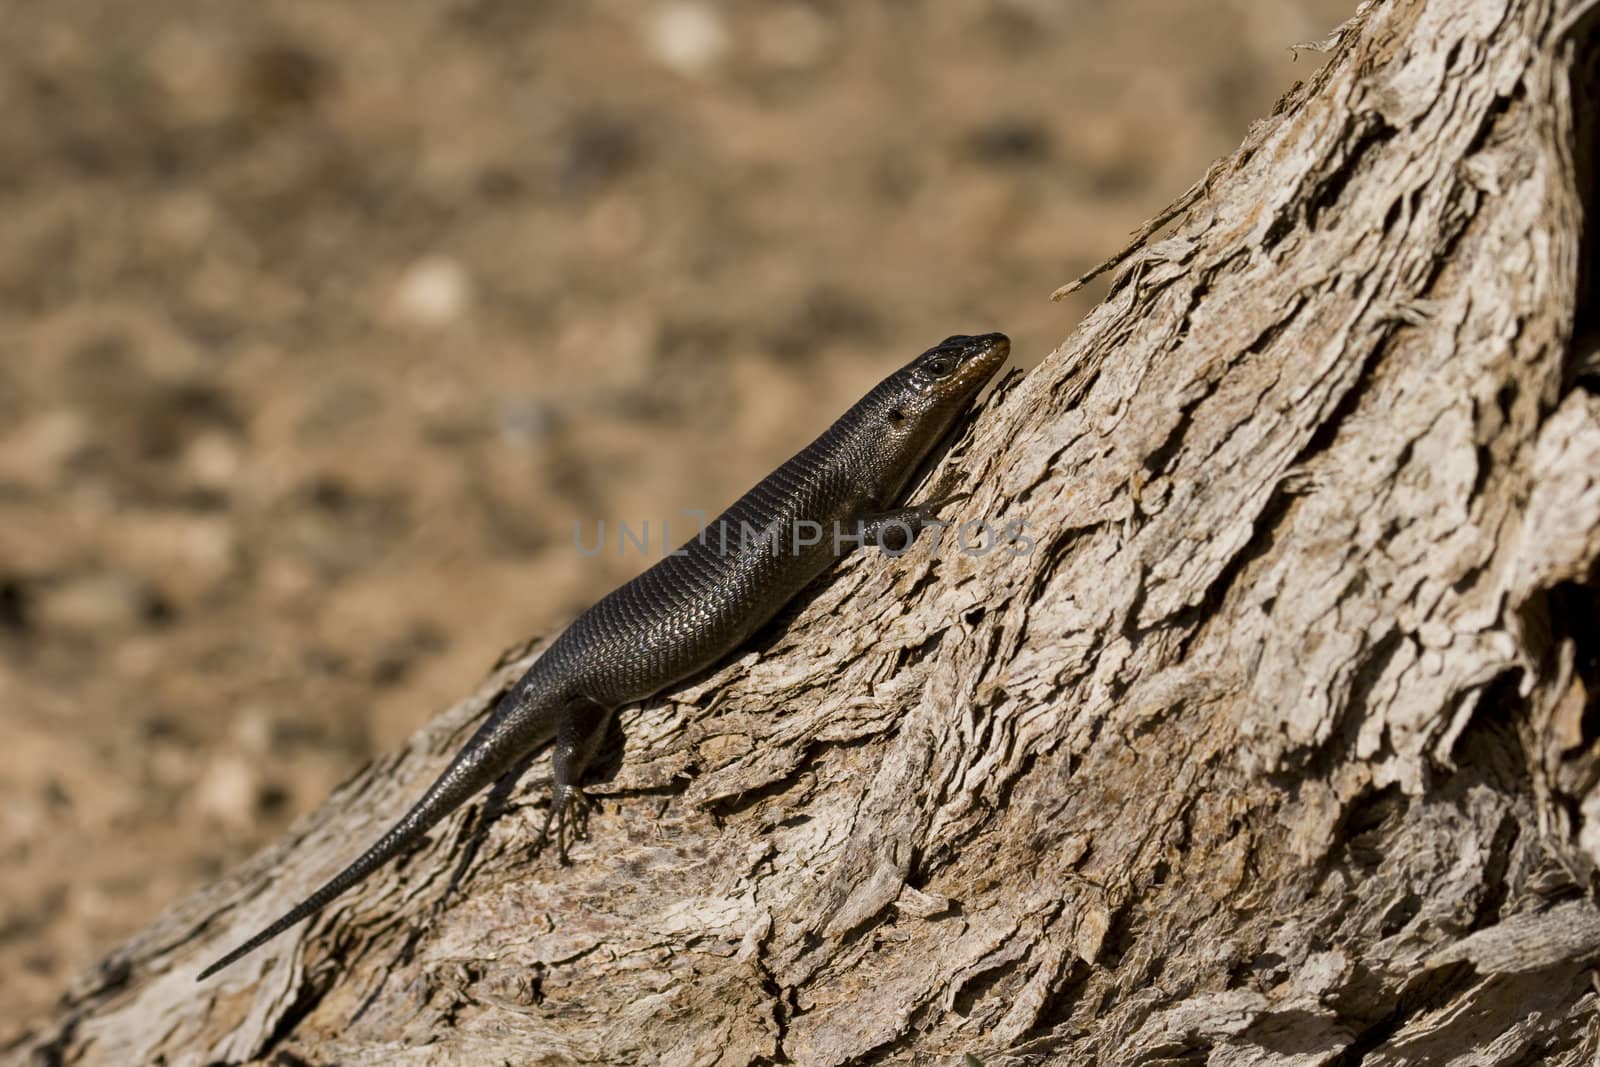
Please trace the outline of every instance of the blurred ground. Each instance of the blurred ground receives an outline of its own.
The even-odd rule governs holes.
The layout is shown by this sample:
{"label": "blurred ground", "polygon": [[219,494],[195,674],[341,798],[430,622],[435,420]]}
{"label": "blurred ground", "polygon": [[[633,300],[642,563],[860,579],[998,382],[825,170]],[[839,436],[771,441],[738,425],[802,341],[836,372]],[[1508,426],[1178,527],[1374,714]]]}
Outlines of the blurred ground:
{"label": "blurred ground", "polygon": [[162,908],[274,837],[357,767],[474,684],[504,646],[555,628],[646,560],[577,554],[573,520],[669,518],[681,507],[719,508],[812,436],[884,373],[948,333],[1006,329],[1026,364],[1064,338],[1088,304],[1050,305],[1046,294],[1121,245],[1127,233],[1179,193],[1319,60],[1288,47],[1323,37],[1354,7],[1350,0],[1006,0],[826,0],[705,4],[612,0],[443,0],[419,2],[6,0],[0,12],[0,724],[0,1046],[80,972]]}

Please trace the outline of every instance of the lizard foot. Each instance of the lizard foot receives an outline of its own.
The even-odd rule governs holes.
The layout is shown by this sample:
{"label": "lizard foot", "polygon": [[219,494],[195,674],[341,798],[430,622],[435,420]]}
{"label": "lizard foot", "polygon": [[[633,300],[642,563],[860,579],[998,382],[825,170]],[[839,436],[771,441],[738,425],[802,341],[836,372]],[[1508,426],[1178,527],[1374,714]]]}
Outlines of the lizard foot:
{"label": "lizard foot", "polygon": [[588,817],[595,803],[580,789],[574,786],[558,786],[554,788],[546,818],[532,850],[534,857],[542,854],[547,844],[552,824],[555,828],[558,862],[563,865],[569,865],[567,850],[567,829],[571,827],[574,839],[579,840],[587,839]]}

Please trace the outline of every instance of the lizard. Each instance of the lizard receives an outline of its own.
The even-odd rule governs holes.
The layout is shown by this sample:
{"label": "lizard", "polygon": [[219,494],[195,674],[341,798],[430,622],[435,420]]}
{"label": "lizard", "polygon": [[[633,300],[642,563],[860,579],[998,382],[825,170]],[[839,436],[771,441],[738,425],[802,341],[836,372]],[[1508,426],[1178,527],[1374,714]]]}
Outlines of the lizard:
{"label": "lizard", "polygon": [[846,552],[867,543],[902,551],[953,497],[914,505],[899,503],[912,477],[949,439],[958,421],[1009,355],[1010,340],[1001,333],[950,336],[885,378],[825,431],[740,498],[694,538],[578,615],[498,701],[494,709],[412,807],[360,856],[282,916],[201,971],[197,980],[208,978],[312,915],[423,838],[430,829],[545,743],[552,742],[553,793],[538,844],[555,824],[559,855],[564,862],[566,824],[587,802],[578,784],[615,708],[645,699],[721,661]]}

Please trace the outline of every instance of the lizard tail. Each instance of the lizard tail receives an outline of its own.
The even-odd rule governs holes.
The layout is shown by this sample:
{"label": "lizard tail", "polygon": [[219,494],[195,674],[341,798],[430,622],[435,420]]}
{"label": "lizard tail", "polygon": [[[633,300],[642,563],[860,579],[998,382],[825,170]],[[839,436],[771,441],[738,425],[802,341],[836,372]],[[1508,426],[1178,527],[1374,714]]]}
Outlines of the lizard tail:
{"label": "lizard tail", "polygon": [[511,719],[523,717],[508,709],[511,714],[499,710],[486,721],[411,809],[362,855],[284,915],[198,973],[197,981],[205,980],[303,920],[321,911],[334,899],[406,849],[479,790],[509,770],[520,755],[536,746],[519,737]]}

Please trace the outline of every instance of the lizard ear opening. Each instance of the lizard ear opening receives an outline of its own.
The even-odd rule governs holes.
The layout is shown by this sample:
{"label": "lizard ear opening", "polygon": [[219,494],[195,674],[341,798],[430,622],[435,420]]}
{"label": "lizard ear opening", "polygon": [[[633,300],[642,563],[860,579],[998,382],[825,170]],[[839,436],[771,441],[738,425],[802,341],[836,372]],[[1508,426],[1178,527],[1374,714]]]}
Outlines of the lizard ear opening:
{"label": "lizard ear opening", "polygon": [[887,415],[887,419],[890,424],[894,426],[898,426],[905,422],[906,418],[905,412],[898,408],[894,408],[889,411]]}

